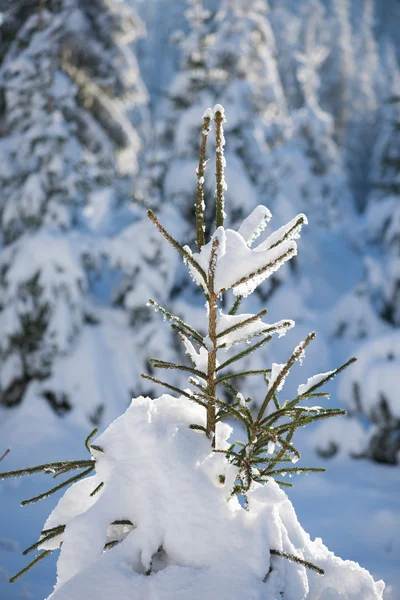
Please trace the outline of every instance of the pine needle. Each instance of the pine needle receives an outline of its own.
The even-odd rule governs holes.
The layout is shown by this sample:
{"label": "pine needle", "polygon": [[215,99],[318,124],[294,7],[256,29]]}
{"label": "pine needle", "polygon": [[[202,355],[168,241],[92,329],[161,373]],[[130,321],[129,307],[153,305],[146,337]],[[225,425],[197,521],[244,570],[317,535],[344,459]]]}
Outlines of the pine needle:
{"label": "pine needle", "polygon": [[174,391],[180,395],[182,395],[195,402],[196,402],[204,407],[208,406],[207,405],[196,397],[177,387],[173,386],[172,385],[145,374],[141,374],[141,378],[147,379],[153,382],[163,386]]}
{"label": "pine needle", "polygon": [[206,148],[208,135],[210,131],[210,125],[211,117],[206,114],[203,118],[202,138],[201,145],[199,164],[197,171],[196,207],[196,219],[197,241],[198,251],[200,252],[201,248],[205,243],[205,225],[204,214],[205,210],[204,193],[204,180],[206,165]]}
{"label": "pine needle", "polygon": [[90,493],[90,497],[92,497],[101,490],[104,485],[104,482],[102,482]]}
{"label": "pine needle", "polygon": [[251,280],[267,271],[276,267],[280,263],[285,262],[294,256],[295,256],[296,252],[295,247],[291,247],[277,258],[254,271],[248,275],[241,278],[234,283],[228,288],[221,290],[226,291],[229,289],[233,289]]}
{"label": "pine needle", "polygon": [[323,575],[325,574],[325,571],[321,568],[314,564],[309,561],[305,560],[290,553],[289,553],[272,549],[269,552],[273,555],[288,559],[290,561],[295,562],[317,572],[318,574]]}
{"label": "pine needle", "polygon": [[224,145],[225,143],[223,129],[224,114],[220,110],[216,110],[214,118],[216,133],[216,191],[215,195],[216,201],[216,228],[223,226],[225,217],[224,202],[225,204],[224,195],[225,184],[224,179],[224,169],[225,165],[224,152]]}
{"label": "pine needle", "polygon": [[85,446],[89,453],[91,453],[91,451],[89,443],[91,439],[95,436],[98,431],[98,429],[96,426],[87,437],[85,441]]}
{"label": "pine needle", "polygon": [[148,218],[154,223],[160,232],[167,240],[183,257],[192,267],[196,269],[203,279],[206,284],[207,282],[207,278],[206,274],[202,268],[188,251],[179,244],[166,230],[161,224],[158,220],[153,211],[149,209],[147,213]]}
{"label": "pine needle", "polygon": [[63,528],[56,528],[56,530],[49,533],[43,537],[35,543],[23,551],[23,555],[26,555],[32,551],[37,548],[42,544],[52,539],[61,535],[65,530],[65,526],[61,527]]}
{"label": "pine needle", "polygon": [[229,309],[228,315],[235,315],[237,312],[243,299],[243,296],[237,296],[233,305],[230,310]]}
{"label": "pine needle", "polygon": [[235,362],[254,352],[256,350],[261,347],[266,343],[271,340],[271,336],[268,336],[252,346],[249,347],[229,359],[217,367],[216,371],[218,372],[225,368],[234,362]]}
{"label": "pine needle", "polygon": [[28,504],[34,503],[51,495],[55,493],[70,484],[78,481],[87,475],[95,469],[95,465],[93,461],[91,466],[86,470],[68,479],[60,484],[49,490],[37,496],[21,502],[21,506],[24,506]]}
{"label": "pine needle", "polygon": [[[165,308],[161,305],[152,299],[148,299],[148,304],[154,307],[154,309],[164,315],[165,318],[176,323],[182,328],[188,331],[188,333],[184,332],[183,333],[188,336],[189,334],[199,343],[204,345],[203,338],[201,334],[177,316],[172,313]],[[179,329],[176,325],[172,324],[171,327],[175,329]]]}
{"label": "pine needle", "polygon": [[79,469],[93,464],[93,460],[83,460],[79,461],[69,461],[50,463],[38,465],[34,467],[30,467],[6,472],[0,474],[0,480],[3,479],[17,477],[34,474],[42,472],[51,472],[51,471],[63,469],[68,466],[71,466],[71,468]]}
{"label": "pine needle", "polygon": [[48,550],[43,552],[34,559],[33,561],[11,578],[9,580],[10,583],[13,583],[23,575],[47,556],[52,553],[52,550]]}

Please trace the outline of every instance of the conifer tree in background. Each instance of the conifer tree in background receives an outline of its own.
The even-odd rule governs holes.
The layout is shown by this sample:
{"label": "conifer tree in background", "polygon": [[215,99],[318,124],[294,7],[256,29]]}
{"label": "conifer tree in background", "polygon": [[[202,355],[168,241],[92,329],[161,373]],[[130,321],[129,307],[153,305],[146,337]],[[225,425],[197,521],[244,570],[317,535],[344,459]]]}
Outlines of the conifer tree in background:
{"label": "conifer tree in background", "polygon": [[[149,198],[157,196],[156,206],[178,205],[189,229],[194,223],[193,181],[198,164],[193,139],[198,128],[197,117],[202,105],[209,104],[217,96],[229,112],[230,118],[225,126],[230,141],[225,149],[227,164],[225,176],[228,188],[226,194],[232,210],[228,217],[234,224],[257,205],[257,197],[269,197],[278,226],[287,223],[295,210],[308,211],[314,224],[326,230],[335,230],[351,211],[351,200],[331,116],[320,109],[318,96],[320,84],[318,70],[329,50],[322,42],[323,12],[320,2],[314,2],[300,20],[301,30],[297,34],[295,61],[299,108],[289,112],[278,65],[274,33],[270,25],[274,20],[276,5],[270,12],[265,2],[253,3],[249,6],[230,0],[219,3],[215,15],[205,11],[202,2],[195,0],[187,14],[191,24],[190,32],[182,41],[182,68],[168,90],[170,99],[156,139],[157,150],[151,155],[157,157],[151,177],[155,185]],[[296,299],[291,308],[296,318],[307,312],[298,283],[302,278],[302,270],[295,283],[288,268],[284,267],[259,287],[251,301],[251,310],[259,301],[259,308],[280,289],[280,298],[289,291]],[[183,317],[189,317],[198,301],[188,289],[186,272],[180,269],[169,308]],[[308,245],[308,255],[319,255],[314,236],[312,244]],[[259,356],[260,364],[266,360],[265,350]],[[210,223],[211,213],[206,215],[206,223]],[[289,18],[299,24],[291,13]],[[173,232],[180,233],[180,227]]]}
{"label": "conifer tree in background", "polygon": [[324,105],[328,106],[336,121],[337,130],[343,134],[351,116],[351,104],[354,93],[353,85],[356,68],[356,63],[351,23],[350,0],[333,0],[330,4],[330,8],[334,17],[333,38],[337,41],[331,49],[324,66],[324,85],[322,91],[322,98]]}
{"label": "conifer tree in background", "polygon": [[395,327],[400,327],[400,191],[400,72],[394,53],[390,52],[390,62],[388,96],[382,106],[379,124],[379,135],[376,141],[373,159],[373,168],[370,176],[372,188],[368,201],[366,216],[368,230],[367,234],[370,242],[380,243],[383,252],[384,280],[380,289],[373,292],[380,316],[391,325]]}
{"label": "conifer tree in background", "polygon": [[389,45],[387,54],[388,96],[379,113],[379,135],[375,144],[370,179],[371,191],[360,231],[363,248],[366,276],[349,297],[342,300],[338,312],[340,320],[337,335],[344,338],[347,344],[356,342],[359,361],[353,372],[344,376],[339,389],[339,396],[348,407],[350,416],[369,426],[351,446],[342,438],[345,433],[322,426],[317,438],[320,451],[325,454],[328,446],[339,448],[344,442],[354,457],[370,458],[375,461],[390,464],[398,464],[400,445],[400,411],[396,381],[400,370],[399,337],[400,317],[400,136],[400,73],[393,50]]}
{"label": "conifer tree in background", "polygon": [[[4,51],[0,74],[2,92],[0,154],[0,182],[2,190],[0,209],[2,246],[0,254],[0,405],[16,406],[30,393],[44,397],[57,412],[62,414],[85,399],[88,391],[98,386],[102,366],[86,368],[85,379],[70,364],[95,364],[94,347],[103,343],[108,324],[99,322],[111,317],[106,314],[100,315],[97,304],[105,299],[96,297],[93,274],[99,275],[106,250],[105,235],[114,233],[120,220],[131,222],[136,218],[129,206],[130,178],[136,172],[140,140],[129,120],[146,100],[146,94],[130,44],[141,31],[141,24],[125,5],[104,0],[27,2],[23,0],[6,6],[2,17],[5,34],[2,39]],[[96,419],[102,406],[85,406],[81,410]],[[120,383],[128,400],[132,379]]]}
{"label": "conifer tree in background", "polygon": [[192,186],[194,173],[198,163],[193,137],[198,130],[197,115],[202,106],[209,104],[211,99],[218,96],[230,110],[231,117],[229,125],[230,143],[227,177],[233,183],[229,193],[232,206],[230,218],[237,221],[248,210],[256,206],[256,194],[264,184],[264,172],[260,168],[260,157],[267,147],[269,133],[272,141],[279,132],[275,130],[276,124],[285,113],[285,100],[276,64],[274,36],[268,22],[268,10],[266,2],[254,2],[245,9],[243,3],[227,0],[221,3],[216,13],[212,15],[204,8],[201,0],[191,0],[186,14],[190,25],[190,32],[181,42],[182,57],[180,71],[168,90],[169,101],[164,120],[156,134],[157,152],[152,152],[154,191],[162,203],[176,205],[188,223],[188,230],[193,225],[194,219]]}
{"label": "conifer tree in background", "polygon": [[359,211],[365,207],[368,185],[369,163],[374,140],[378,105],[381,99],[383,84],[382,67],[375,38],[374,25],[375,0],[364,0],[361,13],[356,25],[352,26],[352,3],[348,0],[334,0],[331,4],[331,9],[336,21],[336,30],[331,31],[330,51],[323,71],[322,104],[335,118],[336,134],[342,149],[348,172],[356,207]]}
{"label": "conifer tree in background", "polygon": [[349,387],[344,389],[352,401],[355,414],[369,421],[372,425],[366,445],[361,454],[379,462],[398,464],[400,447],[400,410],[396,380],[400,371],[400,190],[400,73],[394,53],[390,52],[388,96],[382,107],[379,123],[379,136],[376,142],[371,176],[372,190],[369,196],[365,218],[367,239],[370,245],[371,256],[366,259],[368,278],[368,295],[373,306],[382,321],[380,335],[363,346],[359,367],[353,375],[343,382],[348,386],[352,383],[351,397]]}
{"label": "conifer tree in background", "polygon": [[[280,336],[295,325],[290,319],[268,324],[263,320],[266,310],[256,314],[236,314],[223,308],[222,296],[230,290],[236,298],[250,295],[258,285],[297,253],[296,241],[306,216],[300,215],[253,247],[271,215],[266,207],[259,204],[236,231],[225,227],[223,107],[219,104],[205,112],[202,131],[206,133],[212,120],[216,131],[216,172],[215,225],[207,243],[205,233],[205,199],[202,185],[197,189],[196,212],[196,252],[176,241],[150,209],[147,216],[165,239],[178,252],[206,300],[205,327],[183,322],[150,299],[150,303],[169,318],[192,364],[174,364],[161,358],[150,358],[154,368],[187,372],[189,386],[182,390],[158,378],[143,376],[179,395],[175,398],[166,394],[154,400],[141,397],[134,399],[128,410],[95,441],[96,428],[84,442],[91,456],[88,460],[55,462],[0,474],[0,479],[44,472],[68,478],[50,490],[23,502],[23,506],[42,499],[72,483],[43,527],[39,539],[23,553],[39,552],[33,561],[10,580],[11,584],[62,544],[58,567],[58,580],[51,598],[57,600],[142,598],[150,594],[164,600],[242,598],[273,600],[280,596],[300,600],[308,596],[328,600],[339,593],[343,600],[382,600],[384,586],[358,565],[335,557],[319,540],[312,541],[299,524],[291,502],[280,488],[291,484],[276,478],[324,470],[294,465],[301,457],[292,440],[297,429],[316,421],[343,414],[343,410],[303,404],[327,396],[320,388],[353,362],[353,358],[337,369],[311,377],[299,387],[293,400],[283,399],[280,393],[295,363],[302,360],[316,333],[310,333],[296,346],[285,363],[258,370],[232,371],[232,367],[270,341],[275,334]],[[238,377],[263,377],[266,386],[256,417],[249,411],[250,396],[240,394],[234,385]],[[243,434],[243,440],[229,439],[233,430],[223,422],[228,418],[235,420]],[[203,132],[200,165],[205,161],[207,134]],[[225,402],[220,393],[224,387],[231,396],[232,403]],[[239,353],[232,347],[245,344]]]}
{"label": "conifer tree in background", "polygon": [[348,211],[351,204],[339,150],[334,139],[334,124],[331,116],[322,110],[319,103],[320,76],[319,69],[329,54],[329,49],[318,41],[321,16],[321,5],[312,3],[309,11],[304,16],[303,50],[296,53],[297,64],[297,75],[303,98],[303,107],[291,112],[291,121],[281,144],[278,149],[270,154],[271,165],[270,170],[275,176],[276,199],[275,204],[278,211],[289,202],[298,209],[308,211],[314,224],[326,227],[332,227],[343,219],[343,212]]}

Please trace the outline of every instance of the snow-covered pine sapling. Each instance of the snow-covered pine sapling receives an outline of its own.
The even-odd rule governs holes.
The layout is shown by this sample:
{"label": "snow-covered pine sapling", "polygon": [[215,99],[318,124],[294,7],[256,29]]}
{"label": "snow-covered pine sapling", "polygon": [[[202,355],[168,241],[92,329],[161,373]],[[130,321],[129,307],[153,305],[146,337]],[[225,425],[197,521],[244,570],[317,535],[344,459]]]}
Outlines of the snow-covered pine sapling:
{"label": "snow-covered pine sapling", "polygon": [[[267,277],[296,253],[296,239],[307,218],[301,214],[272,234],[253,251],[250,247],[264,229],[271,216],[266,207],[258,206],[244,222],[238,232],[223,228],[225,215],[224,140],[223,123],[225,117],[223,107],[217,106],[204,112],[196,203],[197,243],[198,253],[193,254],[190,248],[181,245],[169,235],[152,211],[148,212],[149,217],[170,243],[181,253],[193,278],[205,294],[208,320],[208,331],[198,331],[159,305],[153,299],[148,302],[169,319],[178,333],[193,366],[171,363],[155,358],[149,359],[153,368],[178,369],[192,374],[189,381],[193,389],[181,389],[148,375],[141,376],[162,385],[203,406],[207,412],[206,427],[193,423],[192,428],[204,431],[215,448],[215,424],[227,418],[236,418],[243,426],[247,435],[247,442],[239,441],[226,450],[216,448],[215,451],[225,453],[228,459],[238,467],[238,479],[231,493],[246,495],[253,481],[266,482],[270,477],[325,469],[288,467],[287,462],[295,463],[301,456],[291,441],[297,428],[318,420],[345,414],[342,409],[302,406],[301,401],[328,396],[318,389],[354,361],[354,357],[334,371],[316,377],[300,387],[297,396],[290,401],[279,402],[278,395],[292,366],[304,356],[305,349],[316,336],[312,332],[295,349],[286,363],[281,365],[273,364],[271,369],[232,371],[233,365],[271,340],[273,334],[283,335],[295,324],[289,319],[266,325],[262,320],[266,313],[236,315],[241,299],[249,294]],[[215,122],[216,136],[216,231],[207,245],[204,239],[204,197],[203,192],[207,137],[210,131],[211,118]],[[245,398],[231,383],[235,378],[260,375],[265,378],[267,389],[264,400]],[[234,345],[248,342],[255,337],[261,337],[261,341],[249,346],[221,362],[221,354]],[[237,298],[231,310],[226,315],[219,308],[224,293],[231,290]],[[254,416],[249,408],[249,402],[256,400],[260,408]],[[225,390],[230,396],[230,403],[226,402],[220,392]],[[292,486],[279,480],[279,485]]]}
{"label": "snow-covered pine sapling", "polygon": [[[236,365],[272,339],[273,335],[283,336],[295,323],[287,319],[270,324],[263,320],[267,310],[254,314],[237,314],[241,299],[252,293],[259,285],[297,252],[296,239],[307,217],[299,215],[252,248],[254,242],[265,228],[272,215],[265,206],[257,206],[236,232],[224,226],[225,215],[224,194],[226,187],[224,176],[224,109],[219,105],[204,113],[196,198],[197,253],[179,243],[165,228],[151,210],[148,216],[168,242],[180,253],[193,279],[205,294],[207,313],[207,327],[203,330],[187,323],[153,300],[148,302],[167,319],[179,337],[192,364],[176,364],[155,358],[149,359],[153,369],[175,369],[188,374],[189,387],[183,389],[149,375],[142,376],[177,393],[179,400],[164,395],[156,402],[167,402],[167,408],[156,408],[155,401],[141,398],[128,409],[130,422],[139,422],[148,402],[153,402],[140,434],[146,436],[148,447],[158,448],[153,438],[157,429],[144,429],[151,421],[151,412],[161,415],[162,422],[171,425],[177,403],[190,401],[183,419],[193,431],[182,443],[210,442],[211,455],[228,475],[228,479],[219,471],[213,472],[214,486],[227,489],[224,498],[234,503],[241,496],[245,508],[249,510],[249,498],[254,490],[267,486],[273,502],[286,502],[274,481],[276,477],[324,469],[288,466],[299,461],[300,454],[291,441],[297,428],[319,420],[343,414],[342,410],[303,405],[303,401],[328,396],[319,389],[356,359],[351,359],[339,368],[313,377],[299,387],[295,399],[282,401],[278,396],[294,363],[302,360],[307,347],[316,336],[312,332],[296,347],[284,365],[273,363],[271,368],[235,370]],[[101,446],[90,443],[97,430],[88,436],[85,444],[92,456],[90,460],[57,462],[0,474],[0,479],[43,472],[57,476],[78,472],[50,490],[23,503],[36,502],[72,483],[76,484],[66,492],[66,506],[74,506],[71,498],[80,493],[78,504],[84,512],[100,507],[102,524],[109,523],[107,532],[96,538],[97,551],[108,550],[120,542],[125,541],[132,530],[142,531],[132,515],[148,501],[142,498],[132,509],[131,495],[122,493],[118,502],[107,500],[113,474],[105,469],[107,452],[122,452],[121,432],[129,429],[124,423],[125,415],[108,428],[121,433],[112,438],[102,437]],[[216,228],[207,244],[205,238],[205,223],[204,182],[207,142],[213,120],[216,131]],[[61,558],[66,547],[71,548],[72,537],[64,541],[70,525],[64,521],[66,512],[56,509],[37,542],[25,550],[24,555],[39,548],[45,549],[31,563],[10,580],[14,581],[63,542]],[[175,539],[164,532],[146,539],[138,532],[127,555],[142,557],[134,562],[136,572],[152,573],[153,558]],[[257,376],[265,378],[266,390],[264,398],[244,397],[234,385],[236,379]],[[229,418],[238,420],[245,432],[245,439],[231,444],[219,442],[218,433],[219,423]],[[321,555],[312,551],[300,556],[283,548],[270,548],[270,554],[293,561],[321,574],[325,571],[308,559]],[[224,295],[231,291],[236,298],[231,310],[223,312]],[[149,489],[151,497],[158,496],[153,487],[160,484],[158,479]],[[145,459],[128,452],[130,462]],[[250,410],[250,401],[259,406],[256,414]],[[131,478],[135,478],[138,465],[132,464]],[[231,349],[238,344],[246,344],[238,353]],[[80,482],[96,468],[96,476]],[[124,474],[130,464],[124,453]],[[262,581],[266,583],[271,572],[269,566]],[[162,524],[162,517],[157,513],[154,523]],[[206,498],[215,498],[215,487]],[[226,503],[222,502],[217,510],[225,510]],[[116,506],[122,506],[121,513],[115,514]],[[192,436],[207,435],[203,441]],[[185,510],[197,515],[190,505]],[[201,406],[193,413],[193,403]],[[241,527],[239,517],[234,527]],[[144,488],[140,487],[138,494],[144,494]],[[277,480],[278,485],[291,485]],[[72,520],[77,514],[72,507]],[[192,415],[201,422],[192,422]],[[115,454],[110,460],[116,465]],[[252,344],[252,338],[261,338]],[[184,437],[189,433],[186,425]]]}

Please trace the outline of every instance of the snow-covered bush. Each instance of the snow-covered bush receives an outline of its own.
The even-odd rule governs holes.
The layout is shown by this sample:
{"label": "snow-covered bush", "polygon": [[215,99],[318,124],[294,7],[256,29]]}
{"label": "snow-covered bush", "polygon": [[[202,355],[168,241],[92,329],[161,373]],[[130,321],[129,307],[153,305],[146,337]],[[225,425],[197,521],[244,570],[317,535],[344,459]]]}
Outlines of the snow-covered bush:
{"label": "snow-covered bush", "polygon": [[[219,600],[223,598],[276,600],[279,596],[289,600],[381,600],[384,586],[357,564],[337,558],[317,539],[313,541],[299,524],[293,507],[281,486],[292,486],[284,477],[322,470],[295,465],[301,457],[292,440],[297,427],[345,413],[341,410],[303,403],[328,396],[319,389],[355,359],[334,370],[314,376],[298,387],[296,397],[289,400],[280,393],[295,362],[301,362],[316,333],[310,333],[283,364],[272,363],[271,368],[235,371],[231,367],[272,339],[273,334],[280,336],[295,325],[289,319],[270,324],[264,322],[265,310],[255,314],[237,314],[242,298],[251,294],[259,284],[298,252],[296,241],[306,218],[301,214],[254,246],[272,216],[267,208],[259,205],[236,231],[224,227],[225,212],[224,199],[223,108],[219,105],[205,111],[200,166],[204,166],[210,124],[214,122],[216,133],[216,229],[206,244],[204,213],[204,179],[199,168],[196,203],[197,252],[179,243],[164,227],[152,211],[147,214],[162,235],[180,253],[192,277],[206,297],[206,312],[202,321],[193,326],[176,317],[151,299],[149,303],[170,320],[190,359],[192,366],[151,358],[153,369],[179,370],[189,374],[188,387],[181,389],[148,375],[142,376],[175,391],[177,398],[165,394],[156,399],[137,397],[126,412],[92,443],[96,430],[86,438],[86,447],[92,456],[86,460],[58,462],[0,474],[1,478],[44,472],[57,476],[79,471],[51,490],[22,503],[33,503],[72,483],[48,519],[38,541],[24,552],[43,550],[29,566],[12,578],[11,582],[61,545],[57,585],[50,597],[54,600],[76,600],[86,597],[100,600],[137,598]],[[237,377],[264,377],[265,391],[255,415],[248,409],[251,399],[234,388]],[[235,300],[230,311],[226,307],[231,293]],[[242,440],[236,441],[236,434],[243,433]],[[236,351],[237,344],[244,344],[244,349]],[[236,429],[225,423],[228,418]]]}

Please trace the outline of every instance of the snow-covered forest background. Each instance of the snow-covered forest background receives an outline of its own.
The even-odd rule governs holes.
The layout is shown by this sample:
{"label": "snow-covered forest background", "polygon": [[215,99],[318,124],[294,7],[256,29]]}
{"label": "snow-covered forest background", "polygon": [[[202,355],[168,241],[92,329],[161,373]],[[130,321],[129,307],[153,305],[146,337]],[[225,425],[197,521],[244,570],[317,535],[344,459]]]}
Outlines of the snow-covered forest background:
{"label": "snow-covered forest background", "polygon": [[[328,467],[326,475],[301,477],[288,493],[305,528],[344,558],[351,558],[387,582],[386,599],[400,598],[399,492],[400,429],[400,1],[391,0],[185,0],[0,0],[0,457],[9,448],[0,470],[80,455],[86,435],[96,425],[102,430],[126,409],[132,396],[161,393],[139,374],[151,372],[147,359],[155,355],[181,362],[181,351],[158,315],[146,302],[152,297],[189,321],[203,320],[204,298],[196,292],[171,248],[146,219],[146,208],[154,208],[180,242],[194,241],[194,205],[201,123],[204,110],[218,102],[226,108],[226,199],[231,224],[235,226],[259,203],[270,207],[275,229],[303,211],[308,217],[296,259],[266,281],[243,305],[252,314],[267,306],[270,322],[286,317],[296,321],[297,328],[276,345],[265,346],[251,368],[285,360],[292,347],[312,329],[318,336],[301,370],[301,378],[327,371],[356,354],[358,362],[331,384],[332,399],[349,413],[305,431],[298,447],[312,465]],[[40,481],[0,483],[0,598],[44,598],[54,585],[54,559],[50,559],[11,587],[7,579],[23,565],[21,550],[35,540],[55,497],[36,506],[21,508],[19,502],[40,487]],[[212,166],[206,193],[213,196]],[[181,384],[177,371],[170,381]]]}

